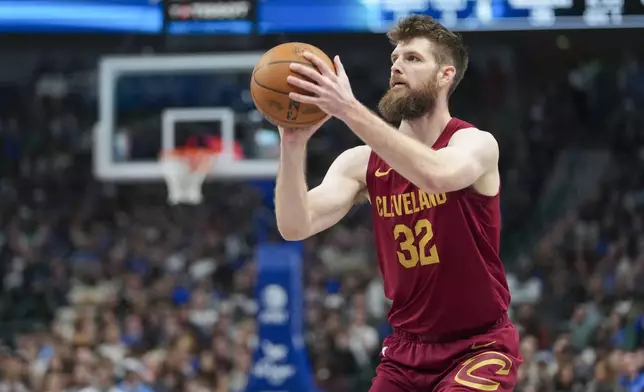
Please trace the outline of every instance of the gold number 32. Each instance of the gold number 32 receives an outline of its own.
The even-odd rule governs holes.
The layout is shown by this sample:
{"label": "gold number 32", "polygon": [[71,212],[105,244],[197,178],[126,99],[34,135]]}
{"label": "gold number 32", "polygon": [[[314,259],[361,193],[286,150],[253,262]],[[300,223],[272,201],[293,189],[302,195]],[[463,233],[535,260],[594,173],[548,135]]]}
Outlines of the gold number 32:
{"label": "gold number 32", "polygon": [[427,219],[421,219],[416,222],[413,229],[404,224],[398,224],[393,228],[394,237],[399,243],[399,250],[397,250],[398,259],[401,265],[406,268],[412,268],[417,266],[420,261],[420,265],[427,265],[439,263],[439,259],[435,243],[428,246],[433,237],[432,223]]}

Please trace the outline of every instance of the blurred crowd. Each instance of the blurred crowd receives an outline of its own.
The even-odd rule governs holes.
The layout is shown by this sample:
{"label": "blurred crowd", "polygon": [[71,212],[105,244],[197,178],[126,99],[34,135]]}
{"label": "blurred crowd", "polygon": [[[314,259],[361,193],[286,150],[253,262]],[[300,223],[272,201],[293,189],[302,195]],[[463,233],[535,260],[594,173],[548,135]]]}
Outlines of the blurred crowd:
{"label": "blurred crowd", "polygon": [[[39,68],[27,84],[0,87],[0,194],[0,371],[0,392],[202,392],[243,392],[257,342],[254,245],[260,240],[278,240],[265,197],[252,183],[206,183],[204,204],[167,206],[164,184],[119,185],[100,183],[91,172],[91,131],[96,120],[96,91],[92,67],[48,67]],[[557,218],[532,249],[506,260],[512,296],[512,316],[522,334],[521,346],[524,358],[517,392],[644,391],[644,238],[641,233],[644,222],[644,153],[644,114],[636,109],[644,104],[644,68],[632,56],[611,65],[596,60],[579,62],[559,73],[525,80],[515,75],[516,68],[492,57],[472,67],[454,99],[455,114],[497,134],[502,151],[504,229],[520,231],[534,207],[559,150],[572,146],[612,148],[614,159],[597,195],[590,195],[580,209]],[[319,386],[328,391],[368,391],[382,340],[390,331],[385,319],[388,306],[375,260],[368,206],[357,206],[339,226],[304,242],[305,278],[305,335],[312,371]],[[359,142],[338,123],[333,121],[311,142],[310,183],[314,186],[338,152]],[[357,97],[373,108],[386,85],[378,82],[388,69],[365,69],[355,60],[349,70]],[[243,118],[254,118],[245,96],[246,80],[240,80],[235,108]],[[219,98],[229,100],[234,89],[229,84]],[[253,136],[239,135],[248,150]],[[493,99],[480,92],[484,87],[495,91]],[[492,114],[509,112],[504,123]],[[256,123],[241,133],[258,129]]]}
{"label": "blurred crowd", "polygon": [[[644,69],[635,58],[629,57],[617,69],[607,69],[613,78],[614,102],[608,106],[598,98],[607,92],[599,82],[605,71],[588,64],[574,70],[570,77],[572,92],[584,95],[576,97],[581,113],[588,113],[601,108],[605,111],[603,118],[597,120],[604,132],[596,137],[600,146],[611,146],[613,157],[609,170],[594,194],[589,195],[578,210],[570,211],[553,222],[538,243],[534,253],[520,257],[513,272],[508,274],[515,320],[522,333],[521,349],[526,361],[520,370],[518,391],[618,391],[631,392],[644,390],[644,251],[642,190],[644,186],[644,113],[635,109],[644,103]],[[589,72],[583,89],[574,81],[580,76],[574,72]],[[584,127],[592,133],[592,123]]]}

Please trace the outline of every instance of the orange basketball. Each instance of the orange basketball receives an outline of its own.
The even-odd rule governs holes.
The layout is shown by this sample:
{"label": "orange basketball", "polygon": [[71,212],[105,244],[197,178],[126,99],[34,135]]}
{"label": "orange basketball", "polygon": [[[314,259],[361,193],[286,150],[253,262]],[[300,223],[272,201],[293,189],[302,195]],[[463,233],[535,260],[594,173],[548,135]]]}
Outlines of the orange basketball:
{"label": "orange basketball", "polygon": [[289,67],[292,62],[300,63],[314,68],[314,65],[302,55],[306,50],[319,57],[335,71],[332,60],[321,50],[311,44],[293,42],[279,45],[273,48],[264,54],[253,70],[251,81],[251,94],[256,107],[269,121],[276,125],[293,128],[304,127],[314,124],[324,118],[326,114],[315,105],[299,103],[291,100],[288,95],[291,91],[304,94],[310,93],[291,85],[287,81],[288,75],[301,76],[291,71]]}

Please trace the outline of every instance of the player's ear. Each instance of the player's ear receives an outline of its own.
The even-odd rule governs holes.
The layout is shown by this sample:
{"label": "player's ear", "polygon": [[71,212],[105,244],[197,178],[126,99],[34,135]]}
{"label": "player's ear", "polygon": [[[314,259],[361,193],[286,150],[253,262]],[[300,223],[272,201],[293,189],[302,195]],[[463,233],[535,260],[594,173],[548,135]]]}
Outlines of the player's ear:
{"label": "player's ear", "polygon": [[451,85],[451,83],[455,76],[455,71],[456,73],[455,67],[451,65],[446,65],[441,67],[440,67],[439,71],[438,80],[439,86],[442,87]]}

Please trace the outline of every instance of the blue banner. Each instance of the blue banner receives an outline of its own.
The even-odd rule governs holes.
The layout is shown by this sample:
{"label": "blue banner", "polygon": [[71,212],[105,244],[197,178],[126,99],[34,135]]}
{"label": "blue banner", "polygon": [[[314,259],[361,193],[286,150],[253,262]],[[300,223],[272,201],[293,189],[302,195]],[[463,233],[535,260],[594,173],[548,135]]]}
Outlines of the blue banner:
{"label": "blue banner", "polygon": [[257,296],[260,306],[258,312],[258,346],[254,355],[253,368],[249,377],[246,392],[317,392],[307,356],[303,336],[303,306],[304,292],[302,284],[301,249],[298,243],[260,245],[257,254],[258,267]]}
{"label": "blue banner", "polygon": [[14,32],[31,33],[72,33],[79,32],[102,33],[130,33],[157,34],[162,31],[163,21],[162,3],[145,0],[83,0],[71,1],[49,0],[0,0],[0,33]]}

